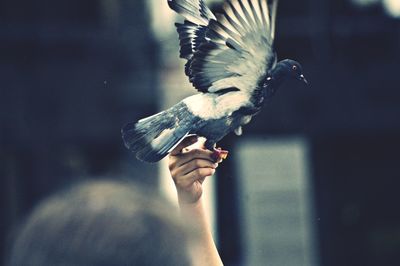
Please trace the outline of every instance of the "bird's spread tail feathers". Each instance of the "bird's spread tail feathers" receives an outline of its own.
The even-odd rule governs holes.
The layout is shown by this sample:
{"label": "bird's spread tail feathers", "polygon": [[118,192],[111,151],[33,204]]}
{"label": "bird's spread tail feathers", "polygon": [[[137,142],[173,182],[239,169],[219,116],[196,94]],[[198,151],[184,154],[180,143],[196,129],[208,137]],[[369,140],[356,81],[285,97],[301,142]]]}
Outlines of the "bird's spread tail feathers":
{"label": "bird's spread tail feathers", "polygon": [[[190,130],[191,122],[179,123],[181,122],[177,117],[174,111],[170,109],[157,114],[140,120],[136,123],[130,123],[124,126],[121,131],[124,142],[126,147],[135,154],[138,159],[147,162],[156,162],[164,158],[181,140],[187,136]],[[186,117],[190,120],[190,114]]]}

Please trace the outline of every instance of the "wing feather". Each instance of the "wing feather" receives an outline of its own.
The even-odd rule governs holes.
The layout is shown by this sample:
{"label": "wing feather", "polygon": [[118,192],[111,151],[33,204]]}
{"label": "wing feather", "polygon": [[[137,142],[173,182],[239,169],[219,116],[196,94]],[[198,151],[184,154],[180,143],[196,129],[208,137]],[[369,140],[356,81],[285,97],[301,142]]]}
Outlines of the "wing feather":
{"label": "wing feather", "polygon": [[223,8],[224,12],[223,13],[224,15],[230,23],[232,25],[240,32],[242,33],[246,30],[244,25],[242,24],[242,20],[236,16],[236,12],[232,8],[231,4],[228,2],[226,3],[225,3]]}
{"label": "wing feather", "polygon": [[258,27],[262,28],[263,27],[262,18],[262,14],[259,6],[258,1],[254,0],[250,0],[249,3],[250,7],[252,11],[255,16],[255,18],[257,26]]}
{"label": "wing feather", "polygon": [[190,67],[189,75],[191,81],[199,91],[214,93],[229,87],[234,87],[242,91],[251,93],[256,88],[259,81],[268,71],[275,61],[275,53],[273,50],[273,41],[274,37],[273,28],[275,24],[272,20],[275,19],[276,5],[277,0],[274,0],[270,8],[266,0],[230,0],[223,5],[223,13],[216,16],[216,20],[211,20],[206,31],[206,36],[207,42],[200,45],[193,57]]}
{"label": "wing feather", "polygon": [[273,40],[275,36],[275,34],[276,17],[277,11],[278,1],[273,1],[271,7],[271,14],[270,12],[271,20],[271,36]]}
{"label": "wing feather", "polygon": [[243,1],[238,1],[242,9],[247,21],[248,21],[250,26],[251,26],[251,29],[254,29],[258,27],[256,24],[255,18],[253,13],[252,12],[251,8],[247,0],[241,0]]}
{"label": "wing feather", "polygon": [[267,0],[227,0],[223,6],[223,12],[214,16],[202,0],[168,0],[170,7],[187,19],[184,24],[177,24],[181,48],[181,56],[189,61],[185,66],[185,72],[196,89],[203,92],[215,93],[228,88],[235,88],[250,93],[256,88],[259,81],[270,69],[276,61],[276,57],[273,46],[277,5],[278,0],[272,0],[270,5]]}
{"label": "wing feather", "polygon": [[203,0],[168,0],[168,3],[171,9],[172,9],[183,16],[188,20],[198,25],[207,26],[210,19],[215,19],[214,15],[211,11],[206,5]]}
{"label": "wing feather", "polygon": [[[222,23],[218,21],[212,20],[209,25],[210,32],[213,31],[219,35],[218,38],[225,45],[227,39],[231,39],[240,45],[244,45],[245,44],[241,42],[242,37],[241,35],[236,33],[230,29],[228,27],[229,23],[225,24]],[[222,17],[220,17],[221,21],[225,21],[226,22]]]}
{"label": "wing feather", "polygon": [[269,11],[267,3],[267,1],[259,1],[259,5],[261,9],[263,15],[262,16],[263,21],[264,23],[264,27],[270,27],[270,18]]}
{"label": "wing feather", "polygon": [[190,72],[190,62],[194,54],[202,42],[206,42],[205,37],[205,33],[210,20],[215,19],[214,15],[211,11],[205,4],[203,0],[168,0],[168,4],[170,8],[181,15],[186,19],[183,24],[179,23],[175,24],[179,35],[180,45],[180,57],[189,60],[185,67],[185,72],[188,76]]}
{"label": "wing feather", "polygon": [[242,25],[244,29],[243,33],[246,32],[251,32],[252,30],[252,29],[246,20],[245,17],[244,13],[240,4],[239,5],[239,1],[234,0],[229,2],[231,9],[230,7],[230,11],[232,11],[234,17],[236,17],[241,25]]}

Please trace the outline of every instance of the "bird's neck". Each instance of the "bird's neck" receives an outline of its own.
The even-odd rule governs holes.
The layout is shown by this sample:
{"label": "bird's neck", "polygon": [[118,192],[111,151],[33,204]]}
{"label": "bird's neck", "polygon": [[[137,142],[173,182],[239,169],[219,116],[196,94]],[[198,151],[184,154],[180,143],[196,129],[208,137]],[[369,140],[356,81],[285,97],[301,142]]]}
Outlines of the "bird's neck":
{"label": "bird's neck", "polygon": [[270,71],[269,75],[272,79],[273,86],[277,89],[289,75],[290,73],[290,71],[285,64],[281,61],[282,62],[278,62],[274,68]]}
{"label": "bird's neck", "polygon": [[289,76],[289,70],[288,72],[287,67],[282,61],[278,63],[277,63],[275,67],[271,70],[269,72],[262,80],[260,85],[260,94],[262,90],[262,96],[267,99],[273,97],[276,92],[285,79]]}

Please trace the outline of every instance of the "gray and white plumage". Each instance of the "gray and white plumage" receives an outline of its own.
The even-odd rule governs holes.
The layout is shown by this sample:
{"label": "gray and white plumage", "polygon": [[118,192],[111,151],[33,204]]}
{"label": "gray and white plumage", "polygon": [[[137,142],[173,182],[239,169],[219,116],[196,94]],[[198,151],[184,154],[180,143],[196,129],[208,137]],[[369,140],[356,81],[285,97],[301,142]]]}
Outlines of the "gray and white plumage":
{"label": "gray and white plumage", "polygon": [[277,63],[277,57],[273,48],[277,7],[277,0],[272,0],[270,4],[267,0],[231,0],[224,2],[223,13],[214,15],[202,0],[168,0],[169,7],[185,18],[184,23],[176,23],[180,41],[180,57],[187,60],[185,72],[193,86],[198,90],[198,94],[188,97],[169,109],[155,115],[127,125],[122,130],[122,135],[126,146],[134,153],[138,159],[148,162],[155,162],[161,160],[186,136],[190,134],[196,134],[207,139],[205,145],[207,149],[213,150],[216,142],[232,131],[239,135],[242,133],[242,126],[250,122],[251,118],[259,112],[266,99],[272,97],[283,80],[290,77],[305,81],[300,64],[292,60],[287,59]]}

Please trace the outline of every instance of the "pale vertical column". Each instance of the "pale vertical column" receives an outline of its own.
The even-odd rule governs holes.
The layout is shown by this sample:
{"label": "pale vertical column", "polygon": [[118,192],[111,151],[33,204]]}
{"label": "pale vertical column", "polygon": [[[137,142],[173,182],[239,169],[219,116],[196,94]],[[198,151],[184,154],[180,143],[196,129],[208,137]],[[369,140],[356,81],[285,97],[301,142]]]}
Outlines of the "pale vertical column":
{"label": "pale vertical column", "polygon": [[314,230],[315,226],[315,220],[313,214],[312,194],[308,169],[308,143],[303,139],[297,138],[295,139],[281,139],[268,141],[249,139],[242,139],[237,150],[238,156],[237,163],[239,178],[241,217],[240,221],[243,234],[245,265],[260,265],[273,266],[277,265],[294,266],[313,266],[317,265]]}
{"label": "pale vertical column", "polygon": [[[178,16],[168,7],[167,0],[163,1],[157,0],[152,0],[148,2],[149,12],[152,18],[151,22],[154,34],[159,41],[161,52],[161,67],[158,76],[160,86],[157,96],[159,99],[159,106],[161,110],[170,107],[186,97],[197,93],[190,83],[188,79],[184,74],[184,68],[185,60],[179,58],[179,46],[178,35],[175,29],[174,23],[179,20]],[[167,160],[166,158],[159,164],[160,182],[160,186],[162,193],[166,195],[173,203],[177,203],[176,191],[168,169]],[[214,177],[209,177],[204,184],[204,192],[205,204],[209,219],[211,225],[215,232],[215,212]]]}

